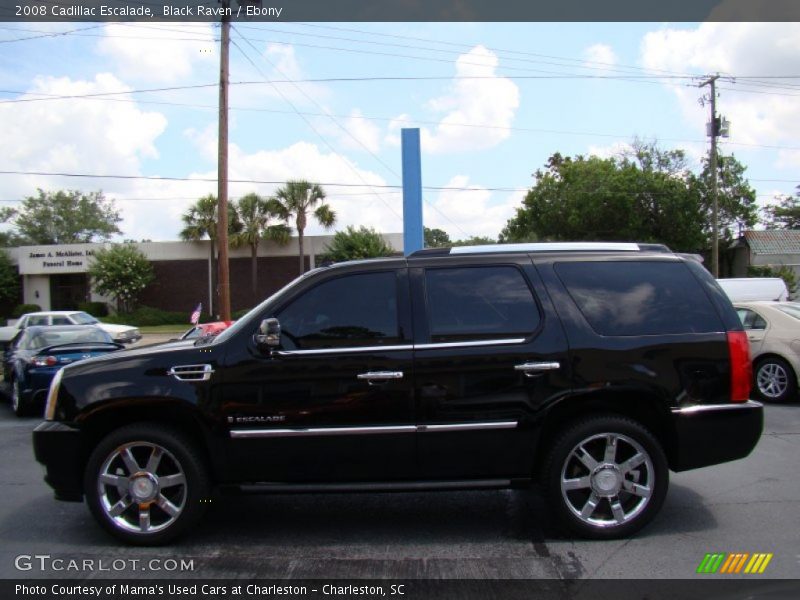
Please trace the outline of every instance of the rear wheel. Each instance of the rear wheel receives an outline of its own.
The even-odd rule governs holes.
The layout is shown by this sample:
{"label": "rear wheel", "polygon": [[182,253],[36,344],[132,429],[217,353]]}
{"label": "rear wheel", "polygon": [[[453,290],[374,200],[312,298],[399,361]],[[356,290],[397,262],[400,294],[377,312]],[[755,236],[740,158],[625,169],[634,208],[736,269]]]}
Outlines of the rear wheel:
{"label": "rear wheel", "polygon": [[768,357],[758,361],[755,368],[755,391],[762,400],[774,402],[788,402],[797,398],[797,385],[796,376],[791,366],[784,360],[778,357]]}
{"label": "rear wheel", "polygon": [[598,539],[608,539],[629,536],[645,526],[658,512],[664,500],[668,485],[668,467],[666,457],[659,443],[653,435],[638,423],[627,418],[608,415],[592,417],[578,422],[565,431],[553,446],[545,462],[543,473],[546,491],[550,504],[564,526],[583,537]]}
{"label": "rear wheel", "polygon": [[128,543],[139,545],[157,545],[169,542],[195,524],[203,514],[210,489],[210,481],[205,467],[194,444],[177,431],[154,424],[139,423],[120,428],[104,438],[91,454],[85,474],[84,489],[90,510],[99,523],[114,536]]}

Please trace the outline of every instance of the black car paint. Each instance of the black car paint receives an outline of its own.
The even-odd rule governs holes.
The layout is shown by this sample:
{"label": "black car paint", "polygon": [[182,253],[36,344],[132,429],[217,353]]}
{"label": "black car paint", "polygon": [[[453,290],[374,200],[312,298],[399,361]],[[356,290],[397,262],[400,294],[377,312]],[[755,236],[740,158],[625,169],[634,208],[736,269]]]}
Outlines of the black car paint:
{"label": "black car paint", "polygon": [[[742,457],[750,453],[761,431],[761,408],[745,405],[720,417],[676,413],[680,407],[724,404],[730,387],[726,332],[666,336],[604,337],[592,332],[552,270],[553,261],[565,260],[563,254],[446,257],[426,256],[352,263],[320,269],[259,306],[213,342],[177,342],[125,351],[65,368],[59,394],[57,423],[45,423],[33,434],[37,459],[48,467],[48,481],[63,499],[80,499],[82,467],[102,425],[123,414],[140,419],[144,407],[153,420],[168,414],[191,421],[207,454],[215,481],[225,485],[251,482],[320,483],[507,479],[524,483],[534,476],[541,445],[551,439],[554,414],[579,414],[583,405],[593,410],[621,397],[634,413],[653,413],[673,469],[693,468]],[[409,341],[398,349],[375,348],[355,353],[321,352],[311,355],[286,355],[257,346],[254,336],[260,322],[324,279],[349,273],[391,269],[398,271],[400,323]],[[522,343],[475,347],[425,348],[429,340],[420,270],[444,262],[451,267],[505,262],[521,269],[538,302],[542,318],[540,328]],[[232,439],[231,430],[356,427],[415,426],[415,432],[354,436],[344,435]],[[688,261],[684,261],[702,283],[727,330],[742,330],[737,316],[715,286]],[[167,374],[171,366],[209,364],[214,369],[208,382],[183,382]],[[697,423],[738,422],[745,434],[708,440]],[[516,428],[439,431],[429,426],[446,423],[505,422],[517,422]],[[355,378],[359,372],[387,369],[404,371],[409,376],[375,386]],[[556,361],[562,368],[532,377],[514,371],[514,364],[533,360]],[[669,254],[637,254],[638,260],[683,261]],[[576,253],[569,260],[596,259]]]}

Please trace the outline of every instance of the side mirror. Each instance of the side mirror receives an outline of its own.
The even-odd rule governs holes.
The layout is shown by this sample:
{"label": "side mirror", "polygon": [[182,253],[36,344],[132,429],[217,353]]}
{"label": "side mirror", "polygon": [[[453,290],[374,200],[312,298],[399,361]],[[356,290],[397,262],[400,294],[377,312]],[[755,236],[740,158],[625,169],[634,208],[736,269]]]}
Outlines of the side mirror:
{"label": "side mirror", "polygon": [[262,349],[271,349],[280,346],[281,327],[277,318],[269,318],[262,321],[255,337],[257,345]]}

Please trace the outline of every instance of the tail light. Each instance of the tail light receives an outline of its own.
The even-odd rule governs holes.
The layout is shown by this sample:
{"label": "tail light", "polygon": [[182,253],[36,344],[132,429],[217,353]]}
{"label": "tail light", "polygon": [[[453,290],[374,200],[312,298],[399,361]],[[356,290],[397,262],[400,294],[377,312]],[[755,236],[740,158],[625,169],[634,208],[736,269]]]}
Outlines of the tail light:
{"label": "tail light", "polygon": [[58,359],[53,356],[48,356],[44,357],[33,357],[33,364],[40,367],[47,366],[54,366],[58,363]]}
{"label": "tail light", "polygon": [[731,376],[730,382],[731,394],[731,402],[746,402],[749,398],[752,382],[752,365],[750,357],[748,340],[745,332],[741,331],[732,331],[727,333],[730,362]]}

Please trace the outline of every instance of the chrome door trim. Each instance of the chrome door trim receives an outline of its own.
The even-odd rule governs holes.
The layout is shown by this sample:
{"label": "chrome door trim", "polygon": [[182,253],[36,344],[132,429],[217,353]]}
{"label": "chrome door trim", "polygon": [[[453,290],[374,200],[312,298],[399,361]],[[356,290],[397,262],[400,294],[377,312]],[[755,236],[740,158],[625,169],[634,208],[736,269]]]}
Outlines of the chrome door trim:
{"label": "chrome door trim", "polygon": [[299,437],[349,435],[362,435],[412,433],[425,433],[485,430],[512,429],[518,427],[518,421],[504,421],[500,422],[488,422],[418,425],[373,426],[369,427],[327,427],[305,428],[255,429],[231,429],[230,434],[231,438],[238,439],[280,437]]}
{"label": "chrome door trim", "polygon": [[475,341],[431,343],[419,344],[413,346],[415,350],[455,348],[464,347],[475,347],[495,345],[504,345],[521,344],[525,342],[525,338],[507,338],[505,339],[479,340]]}
{"label": "chrome door trim", "polygon": [[412,433],[416,431],[416,425],[399,425],[394,426],[354,427],[334,427],[278,429],[239,429],[230,431],[231,437],[235,439],[277,437],[300,437],[323,436],[388,434],[403,433]]}
{"label": "chrome door trim", "polygon": [[338,353],[351,353],[372,352],[389,351],[414,350],[414,345],[408,344],[406,345],[370,346],[360,347],[348,347],[334,348],[312,349],[290,350],[277,350],[274,353],[280,356],[306,355],[312,355]]}
{"label": "chrome door trim", "polygon": [[502,422],[485,422],[467,423],[421,425],[416,428],[420,432],[440,432],[459,431],[482,430],[513,429],[518,426],[518,421],[506,421]]}
{"label": "chrome door trim", "polygon": [[291,350],[278,350],[273,353],[280,356],[313,355],[337,353],[355,353],[389,351],[439,349],[476,347],[496,345],[517,345],[525,342],[527,338],[507,338],[505,339],[479,340],[473,341],[414,344],[382,346],[371,346]]}
{"label": "chrome door trim", "polygon": [[672,414],[681,415],[700,413],[711,411],[726,410],[748,410],[763,407],[762,403],[751,400],[745,402],[735,403],[718,404],[696,405],[671,409]]}

